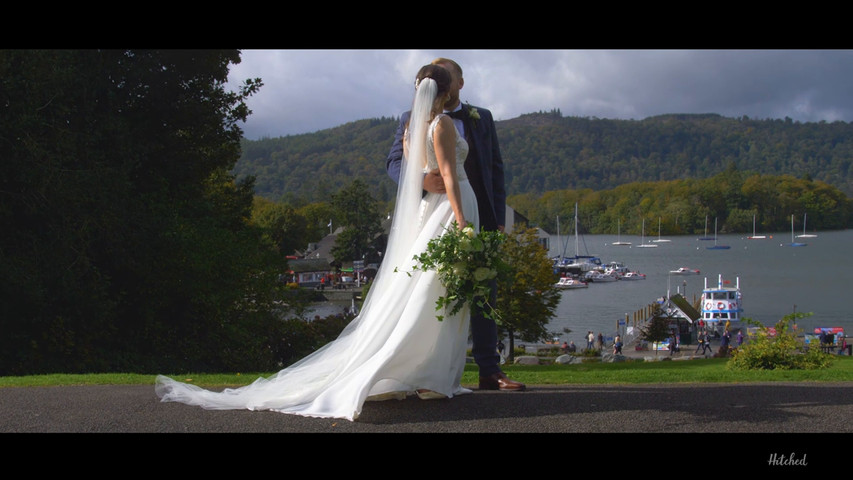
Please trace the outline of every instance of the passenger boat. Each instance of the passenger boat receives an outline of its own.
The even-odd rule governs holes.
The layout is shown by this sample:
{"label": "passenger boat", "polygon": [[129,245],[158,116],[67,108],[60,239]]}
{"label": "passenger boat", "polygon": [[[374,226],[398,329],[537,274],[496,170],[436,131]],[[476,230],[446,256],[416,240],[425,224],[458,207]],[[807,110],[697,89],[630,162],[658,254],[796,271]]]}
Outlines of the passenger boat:
{"label": "passenger boat", "polygon": [[739,277],[733,287],[729,281],[724,282],[721,275],[719,275],[717,285],[709,288],[707,278],[706,279],[700,302],[701,310],[701,319],[707,328],[721,332],[725,329],[739,328],[743,311],[742,296],[739,284]]}
{"label": "passenger boat", "polygon": [[620,279],[623,280],[644,280],[646,277],[646,275],[638,272],[630,271],[621,276]]}
{"label": "passenger boat", "polygon": [[692,269],[685,267],[681,267],[676,270],[672,270],[668,272],[671,274],[676,275],[696,275],[700,274],[700,270],[696,269]]}
{"label": "passenger boat", "polygon": [[589,288],[587,283],[577,279],[569,277],[561,277],[557,283],[554,286],[559,289],[566,289]]}

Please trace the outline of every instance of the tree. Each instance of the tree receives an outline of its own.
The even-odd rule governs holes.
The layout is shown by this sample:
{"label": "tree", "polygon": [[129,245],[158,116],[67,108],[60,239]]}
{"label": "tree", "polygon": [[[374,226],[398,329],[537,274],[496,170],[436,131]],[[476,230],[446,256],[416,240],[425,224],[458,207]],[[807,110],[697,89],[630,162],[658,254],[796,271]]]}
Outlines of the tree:
{"label": "tree", "polygon": [[[649,342],[653,344],[662,342],[668,338],[670,338],[671,332],[670,328],[671,318],[663,313],[659,306],[656,306],[655,310],[651,319],[641,330],[641,338],[645,341]],[[654,352],[657,356],[657,347]]]}
{"label": "tree", "polygon": [[0,355],[0,375],[38,373],[120,371],[161,371],[262,368],[274,365],[265,339],[279,328],[270,306],[278,294],[277,276],[284,265],[262,239],[263,230],[250,225],[253,179],[237,182],[230,172],[239,157],[242,132],[237,124],[249,115],[245,100],[262,86],[259,79],[247,80],[236,93],[224,90],[230,64],[240,62],[239,50],[92,50],[0,50],[0,95],[4,109],[0,119],[0,155],[5,163],[0,181]]}
{"label": "tree", "polygon": [[308,235],[307,220],[291,206],[272,202],[255,196],[252,221],[267,232],[265,236],[273,243],[280,254],[285,256],[291,255],[297,250],[304,250],[308,243]]}
{"label": "tree", "polygon": [[547,325],[554,315],[560,300],[560,293],[554,286],[553,265],[546,252],[537,239],[536,230],[522,225],[507,237],[501,248],[501,253],[511,269],[510,274],[498,279],[497,308],[500,313],[499,334],[509,336],[509,349],[511,362],[514,348],[514,338],[518,336],[525,341],[538,341],[548,336]]}
{"label": "tree", "polygon": [[376,255],[377,249],[375,243],[381,231],[381,224],[382,216],[379,209],[379,205],[372,196],[368,187],[362,180],[355,179],[350,185],[332,196],[332,204],[335,208],[338,218],[342,223],[343,230],[337,237],[332,253],[336,261],[343,262],[358,260]]}

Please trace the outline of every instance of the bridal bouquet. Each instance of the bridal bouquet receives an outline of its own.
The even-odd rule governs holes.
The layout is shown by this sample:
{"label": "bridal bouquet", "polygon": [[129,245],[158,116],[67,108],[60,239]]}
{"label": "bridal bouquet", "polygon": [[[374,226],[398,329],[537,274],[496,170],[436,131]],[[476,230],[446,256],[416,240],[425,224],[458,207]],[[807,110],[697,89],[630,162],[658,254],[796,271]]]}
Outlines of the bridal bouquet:
{"label": "bridal bouquet", "polygon": [[[451,315],[458,313],[465,306],[479,306],[487,317],[497,320],[499,315],[494,306],[489,304],[490,292],[490,282],[509,269],[508,265],[503,259],[499,251],[505,237],[503,233],[495,231],[482,231],[477,234],[470,225],[460,230],[454,221],[444,234],[430,241],[425,252],[414,257],[416,263],[415,270],[432,270],[436,271],[440,281],[446,289],[446,295],[440,296],[436,302],[436,311],[443,310]],[[444,315],[436,315],[439,321],[443,321]]]}

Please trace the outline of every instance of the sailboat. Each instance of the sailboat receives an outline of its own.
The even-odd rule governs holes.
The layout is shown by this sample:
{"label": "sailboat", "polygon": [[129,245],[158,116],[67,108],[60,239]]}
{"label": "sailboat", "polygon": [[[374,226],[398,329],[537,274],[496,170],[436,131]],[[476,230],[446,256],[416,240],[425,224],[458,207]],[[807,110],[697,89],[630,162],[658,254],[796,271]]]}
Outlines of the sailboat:
{"label": "sailboat", "polygon": [[730,246],[724,245],[718,245],[717,242],[717,219],[715,216],[715,223],[714,236],[713,241],[714,239],[714,244],[715,245],[706,247],[706,249],[730,249]]}
{"label": "sailboat", "polygon": [[668,239],[662,239],[661,236],[661,219],[659,216],[659,234],[658,239],[652,241],[658,243],[670,242],[670,240]]}
{"label": "sailboat", "polygon": [[621,241],[621,219],[619,219],[617,225],[617,241],[612,243],[612,245],[626,246],[630,246],[632,242],[625,242]]}
{"label": "sailboat", "polygon": [[637,246],[639,247],[637,248],[656,248],[657,246],[658,245],[650,244],[646,244],[644,241],[644,237],[645,219],[643,219],[642,224],[642,229],[641,244]]}
{"label": "sailboat", "polygon": [[602,263],[600,258],[596,256],[579,254],[579,245],[578,240],[579,236],[578,229],[578,207],[576,202],[575,207],[574,223],[575,233],[575,257],[568,257],[561,255],[555,265],[555,272],[561,274],[561,276],[575,275],[579,275],[599,267]]}
{"label": "sailboat", "polygon": [[747,239],[764,239],[767,237],[763,235],[760,236],[756,235],[756,217],[757,216],[753,215],[753,234],[752,236],[748,236]]}
{"label": "sailboat", "polygon": [[805,243],[795,242],[794,237],[795,239],[794,232],[794,216],[792,213],[791,220],[791,243],[786,245],[788,246],[795,247],[800,247],[807,246],[807,244]]}
{"label": "sailboat", "polygon": [[797,235],[797,238],[815,238],[818,236],[815,234],[806,234],[806,213],[804,213],[803,230],[803,234],[799,235]]}
{"label": "sailboat", "polygon": [[708,237],[708,217],[706,214],[705,225],[705,229],[704,236],[697,239],[698,240],[703,241],[707,241],[714,240],[714,238]]}

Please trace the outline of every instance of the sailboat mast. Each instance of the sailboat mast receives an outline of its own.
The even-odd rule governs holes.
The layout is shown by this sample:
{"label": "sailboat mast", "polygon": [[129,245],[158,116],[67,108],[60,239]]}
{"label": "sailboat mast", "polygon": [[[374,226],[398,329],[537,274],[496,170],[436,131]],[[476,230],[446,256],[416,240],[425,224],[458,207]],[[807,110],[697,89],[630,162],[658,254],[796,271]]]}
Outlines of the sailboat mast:
{"label": "sailboat mast", "polygon": [[575,213],[574,217],[575,225],[575,255],[576,259],[579,255],[578,230],[578,206],[576,202],[575,207]]}

